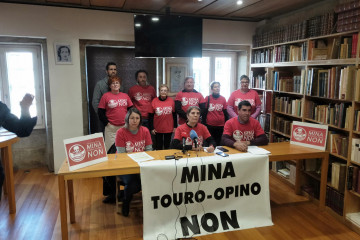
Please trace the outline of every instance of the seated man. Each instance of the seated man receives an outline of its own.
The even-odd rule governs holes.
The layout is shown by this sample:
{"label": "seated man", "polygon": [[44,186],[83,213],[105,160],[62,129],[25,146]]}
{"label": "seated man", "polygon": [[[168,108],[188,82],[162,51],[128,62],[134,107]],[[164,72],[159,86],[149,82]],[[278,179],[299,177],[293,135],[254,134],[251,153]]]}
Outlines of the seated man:
{"label": "seated man", "polygon": [[221,141],[222,145],[236,148],[238,151],[246,152],[249,145],[254,145],[259,146],[268,144],[268,139],[260,125],[260,123],[255,119],[250,117],[251,113],[251,105],[248,101],[244,100],[238,104],[238,116],[233,118],[229,120],[225,123],[224,130]]}

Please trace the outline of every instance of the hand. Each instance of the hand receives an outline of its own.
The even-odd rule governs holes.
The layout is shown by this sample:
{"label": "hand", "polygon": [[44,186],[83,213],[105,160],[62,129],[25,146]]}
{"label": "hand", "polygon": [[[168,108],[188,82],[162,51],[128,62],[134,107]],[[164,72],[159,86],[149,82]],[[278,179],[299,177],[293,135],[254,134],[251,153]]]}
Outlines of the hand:
{"label": "hand", "polygon": [[150,132],[154,135],[156,135],[157,131],[154,129]]}
{"label": "hand", "polygon": [[21,108],[24,109],[30,109],[28,108],[32,105],[34,97],[32,94],[26,93],[28,94],[25,94],[21,102],[20,103]]}
{"label": "hand", "polygon": [[210,145],[212,146],[210,146],[207,148],[207,152],[210,153],[214,152],[214,146]]}
{"label": "hand", "polygon": [[233,146],[238,150],[243,152],[247,152],[248,144],[247,146],[246,142],[242,142],[236,141]]}

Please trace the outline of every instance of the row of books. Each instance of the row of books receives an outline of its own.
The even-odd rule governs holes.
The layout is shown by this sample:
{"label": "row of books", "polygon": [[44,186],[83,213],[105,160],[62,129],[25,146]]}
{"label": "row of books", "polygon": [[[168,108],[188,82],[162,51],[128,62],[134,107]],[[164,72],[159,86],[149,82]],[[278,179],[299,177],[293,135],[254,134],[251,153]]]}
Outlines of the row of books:
{"label": "row of books", "polygon": [[326,206],[330,207],[332,210],[341,216],[343,216],[344,202],[344,195],[333,188],[329,186],[327,186],[326,195]]}
{"label": "row of books", "polygon": [[288,114],[295,116],[301,117],[302,116],[301,111],[301,106],[302,102],[301,99],[296,99],[289,97],[276,97],[274,100],[274,110],[280,112]]}
{"label": "row of books", "polygon": [[340,59],[355,58],[357,49],[358,37],[358,32],[350,35],[344,36],[338,36],[330,38],[325,39],[309,40],[309,47],[308,60],[317,60],[336,59]]}
{"label": "row of books", "polygon": [[285,142],[289,141],[289,138],[285,137],[281,135],[280,136],[275,134],[272,134],[271,137],[271,142]]}
{"label": "row of books", "polygon": [[291,131],[292,121],[289,120],[282,117],[276,116],[274,116],[273,123],[273,129],[284,134],[289,135],[291,134]]}
{"label": "row of books", "polygon": [[348,157],[348,144],[349,140],[347,136],[334,132],[330,132],[329,135],[329,149],[330,153],[335,154],[342,156],[346,158]]}
{"label": "row of books", "polygon": [[360,100],[360,70],[353,66],[349,66],[342,68],[339,65],[330,69],[312,68],[308,70],[306,89],[306,94],[312,96],[322,97],[334,99],[355,100],[357,101]]}
{"label": "row of books", "polygon": [[275,46],[275,62],[283,62],[300,61],[304,61],[306,60],[307,50],[307,42],[304,42],[299,45],[287,45]]}
{"label": "row of books", "polygon": [[344,193],[345,189],[346,171],[347,168],[345,163],[336,162],[332,162],[334,163],[331,163],[331,186],[337,190],[341,193]]}
{"label": "row of books", "polygon": [[360,22],[359,14],[360,16],[360,3],[357,1],[352,1],[354,2],[350,2],[338,5],[335,9],[335,12],[338,13],[337,30],[337,32],[342,32],[355,30],[359,29],[360,26],[359,22]]}
{"label": "row of books", "polygon": [[356,192],[359,193],[360,193],[360,174],[359,167],[355,165],[349,165],[347,169],[347,190],[351,190]]}
{"label": "row of books", "polygon": [[261,114],[258,116],[258,120],[263,130],[267,133],[270,131],[270,121],[271,115],[269,114]]}
{"label": "row of books", "polygon": [[268,49],[264,49],[254,50],[252,52],[252,56],[251,63],[269,63],[273,62],[273,48],[266,48]]}
{"label": "row of books", "polygon": [[335,16],[333,12],[329,12],[322,15],[316,16],[306,20],[303,20],[297,23],[270,29],[266,26],[265,26],[260,29],[259,28],[253,38],[253,47],[258,47],[280,43],[285,42],[293,41],[303,39],[310,37],[314,37],[323,35],[327,35],[333,33],[335,24]]}
{"label": "row of books", "polygon": [[354,162],[359,163],[360,165],[360,138],[352,138],[351,151],[351,161]]}
{"label": "row of books", "polygon": [[251,88],[254,88],[265,89],[266,81],[266,74],[259,74],[257,75],[252,77],[250,85]]}
{"label": "row of books", "polygon": [[360,131],[360,110],[355,110],[354,117],[354,123],[353,130],[356,131]]}
{"label": "row of books", "polygon": [[305,117],[316,121],[321,123],[328,124],[341,128],[350,129],[350,120],[351,112],[353,107],[345,104],[346,103],[326,104],[321,104],[311,101],[306,101],[305,106]]}
{"label": "row of books", "polygon": [[292,75],[294,74],[290,72],[278,71],[272,71],[271,78],[267,79],[269,83],[266,83],[267,86],[272,86],[273,91],[280,91],[293,92],[303,94],[304,83],[305,77],[305,71],[303,68],[301,71],[301,75]]}

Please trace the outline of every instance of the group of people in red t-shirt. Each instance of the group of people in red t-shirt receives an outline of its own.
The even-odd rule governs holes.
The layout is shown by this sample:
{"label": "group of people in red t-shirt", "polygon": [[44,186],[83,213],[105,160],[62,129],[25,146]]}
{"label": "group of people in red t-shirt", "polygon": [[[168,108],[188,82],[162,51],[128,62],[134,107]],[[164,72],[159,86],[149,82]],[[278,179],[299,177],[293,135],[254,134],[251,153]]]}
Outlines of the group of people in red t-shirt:
{"label": "group of people in red t-shirt", "polygon": [[[240,77],[241,88],[231,94],[228,103],[224,97],[220,95],[220,82],[212,82],[210,86],[211,94],[205,98],[194,89],[194,77],[186,77],[184,83],[184,89],[176,95],[175,100],[168,96],[169,88],[165,85],[160,85],[158,98],[154,88],[147,81],[147,72],[139,69],[136,73],[137,84],[131,88],[127,94],[120,92],[121,80],[118,76],[109,76],[108,83],[110,91],[102,95],[98,108],[98,114],[100,119],[105,126],[105,144],[108,149],[115,143],[117,153],[149,151],[153,150],[151,134],[155,140],[155,149],[159,150],[171,148],[186,150],[201,150],[205,145],[208,152],[213,152],[216,146],[221,144],[235,148],[241,151],[247,151],[247,145],[267,145],[267,138],[259,123],[255,118],[259,115],[261,102],[256,92],[248,88],[249,78],[244,75]],[[138,174],[122,175],[121,178],[125,186],[123,197],[122,215],[128,216],[130,203],[133,194],[141,190],[140,178]],[[111,202],[107,197],[103,202]],[[110,196],[113,201],[116,196]],[[175,136],[171,139],[173,132]]]}

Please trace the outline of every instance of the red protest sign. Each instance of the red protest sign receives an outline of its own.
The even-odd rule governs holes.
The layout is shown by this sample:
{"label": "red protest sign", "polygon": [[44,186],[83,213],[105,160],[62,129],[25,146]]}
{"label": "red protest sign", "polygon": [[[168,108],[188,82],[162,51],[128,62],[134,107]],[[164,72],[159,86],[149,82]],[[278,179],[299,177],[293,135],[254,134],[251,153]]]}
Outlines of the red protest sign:
{"label": "red protest sign", "polygon": [[325,150],[328,130],[328,126],[326,125],[314,124],[294,121],[292,125],[291,138],[291,144],[294,144],[309,147],[318,149],[323,150]]}
{"label": "red protest sign", "polygon": [[71,171],[102,162],[108,160],[106,150],[103,138],[101,133],[93,134],[64,140],[64,144],[69,166],[70,171]]}

